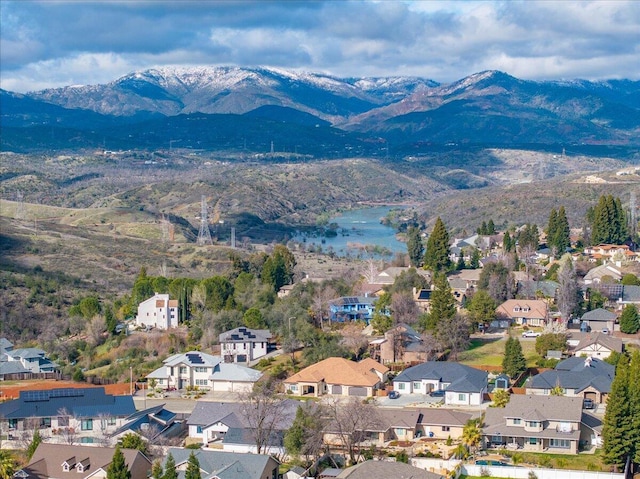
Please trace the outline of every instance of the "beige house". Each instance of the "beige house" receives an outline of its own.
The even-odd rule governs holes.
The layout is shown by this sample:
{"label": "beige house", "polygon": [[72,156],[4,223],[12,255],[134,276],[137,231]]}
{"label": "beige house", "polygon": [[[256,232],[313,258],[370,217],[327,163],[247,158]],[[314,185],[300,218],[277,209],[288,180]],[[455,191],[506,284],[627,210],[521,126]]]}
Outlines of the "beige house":
{"label": "beige house", "polygon": [[422,362],[428,360],[427,353],[423,340],[419,334],[412,328],[406,324],[402,323],[385,333],[384,337],[373,340],[369,343],[369,350],[371,358],[383,364],[398,363],[403,363],[408,364]]}
{"label": "beige house", "polygon": [[437,408],[431,408],[427,409],[419,409],[420,415],[418,427],[418,432],[421,436],[426,437],[440,439],[446,439],[449,437],[456,439],[462,437],[464,426],[468,420],[472,418],[472,414],[449,409]]}
{"label": "beige house", "polygon": [[559,396],[513,395],[505,408],[487,408],[485,415],[483,434],[483,445],[488,448],[502,448],[532,452],[541,452],[563,454],[577,454],[581,436],[582,398]]}
{"label": "beige house", "polygon": [[[379,408],[375,418],[372,418],[371,424],[361,431],[363,440],[359,444],[364,447],[374,446],[382,447],[394,440],[403,441],[411,441],[415,439],[418,428],[418,423],[421,417],[421,413],[416,410],[389,409]],[[330,424],[327,427],[323,436],[323,441],[326,445],[333,446],[341,446],[342,442],[340,433]]]}
{"label": "beige house", "polygon": [[375,395],[375,391],[384,387],[389,369],[370,358],[357,362],[352,361],[342,358],[332,357],[319,362],[304,369],[283,381],[285,390],[299,396],[308,395],[316,397],[326,395],[370,397]]}
{"label": "beige house", "polygon": [[511,299],[501,304],[496,310],[496,315],[498,319],[504,319],[509,320],[514,324],[532,326],[536,327],[545,325],[549,317],[548,303],[542,300]]}
{"label": "beige house", "polygon": [[[14,479],[106,479],[107,475],[107,470],[113,458],[116,448],[104,447],[97,447],[61,444],[51,444],[42,442],[37,448],[29,464],[15,473]],[[126,464],[131,475],[131,479],[146,479],[151,470],[151,461],[138,450],[130,449],[122,449]]]}
{"label": "beige house", "polygon": [[573,349],[574,356],[586,356],[594,358],[604,359],[610,356],[612,352],[616,352],[621,353],[623,348],[622,340],[599,332],[594,332],[590,333],[586,333],[575,347]]}

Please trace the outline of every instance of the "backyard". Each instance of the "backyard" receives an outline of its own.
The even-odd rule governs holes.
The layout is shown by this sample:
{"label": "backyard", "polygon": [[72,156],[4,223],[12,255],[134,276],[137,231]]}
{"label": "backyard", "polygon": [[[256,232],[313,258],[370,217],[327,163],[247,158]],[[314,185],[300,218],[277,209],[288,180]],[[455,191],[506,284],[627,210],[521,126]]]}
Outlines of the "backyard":
{"label": "backyard", "polygon": [[[504,356],[506,337],[476,337],[471,339],[469,348],[465,351],[458,354],[458,362],[471,366],[489,366],[500,367]],[[535,350],[535,340],[520,340],[522,347],[523,353],[527,361],[527,367],[535,366],[535,362],[538,356]]]}

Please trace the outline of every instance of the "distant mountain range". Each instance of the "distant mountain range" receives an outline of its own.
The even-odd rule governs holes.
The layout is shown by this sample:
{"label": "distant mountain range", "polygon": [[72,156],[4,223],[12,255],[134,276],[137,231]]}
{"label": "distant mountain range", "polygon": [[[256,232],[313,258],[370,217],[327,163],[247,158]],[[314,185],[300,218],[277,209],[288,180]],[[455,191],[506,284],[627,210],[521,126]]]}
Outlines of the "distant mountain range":
{"label": "distant mountain range", "polygon": [[446,85],[418,77],[363,78],[337,78],[325,75],[266,68],[196,67],[154,69],[130,74],[105,85],[73,86],[21,94],[0,90],[1,146],[3,150],[22,151],[83,148],[126,149],[169,149],[172,145],[184,149],[255,153],[268,153],[273,143],[276,152],[324,157],[419,155],[430,149],[457,147],[522,147],[528,145],[534,149],[556,149],[563,146],[573,149],[614,151],[625,156],[640,145],[640,82],[626,80],[590,81],[524,81],[498,71],[484,71]]}

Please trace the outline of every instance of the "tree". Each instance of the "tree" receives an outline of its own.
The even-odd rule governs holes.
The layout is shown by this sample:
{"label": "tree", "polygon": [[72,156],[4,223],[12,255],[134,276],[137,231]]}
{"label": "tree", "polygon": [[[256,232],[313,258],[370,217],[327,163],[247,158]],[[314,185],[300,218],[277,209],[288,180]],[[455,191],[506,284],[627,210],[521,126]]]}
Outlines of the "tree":
{"label": "tree", "polygon": [[118,445],[115,451],[111,462],[107,468],[107,479],[131,479],[131,473],[125,462],[124,454],[123,454],[121,449]]}
{"label": "tree", "polygon": [[488,323],[494,320],[496,316],[496,309],[497,305],[495,301],[486,290],[478,290],[471,298],[466,305],[471,322],[477,325],[480,324]]}
{"label": "tree", "polygon": [[244,313],[243,317],[243,321],[245,325],[249,328],[254,329],[266,329],[267,325],[264,319],[262,314],[259,309],[254,307],[249,309]]}
{"label": "tree", "polygon": [[270,285],[277,291],[283,286],[292,282],[296,261],[294,255],[290,252],[286,246],[278,244],[274,248],[273,252],[264,263],[260,276],[263,282]]}
{"label": "tree", "polygon": [[587,214],[587,219],[591,226],[591,240],[592,244],[601,244],[605,243],[614,244],[622,244],[628,236],[627,224],[625,211],[623,209],[619,198],[615,198],[611,195],[602,195],[599,199],[598,203],[595,208],[590,208]]}
{"label": "tree", "polygon": [[425,267],[435,272],[445,271],[450,267],[449,250],[449,242],[450,238],[445,226],[440,217],[438,217],[435,224],[432,232],[428,239],[424,260]]}
{"label": "tree", "polygon": [[504,262],[499,261],[489,263],[483,268],[478,281],[478,289],[487,291],[492,298],[499,304],[513,297],[514,287],[515,282],[513,275]]}
{"label": "tree", "polygon": [[520,341],[516,338],[509,336],[505,345],[505,352],[502,363],[503,371],[512,378],[514,378],[526,370],[526,362]]}
{"label": "tree", "polygon": [[511,236],[508,231],[506,231],[503,238],[503,251],[506,253],[514,252],[513,251],[515,248],[515,244],[512,239]]}
{"label": "tree", "polygon": [[524,261],[526,269],[527,277],[529,277],[530,267],[535,260],[534,256],[539,246],[539,234],[537,225],[533,224],[526,224],[525,226],[518,236],[518,242],[520,254]]}
{"label": "tree", "polygon": [[548,333],[540,335],[536,338],[536,342],[535,347],[537,353],[542,357],[546,357],[548,350],[553,350],[566,351],[567,347],[567,338],[566,334],[562,333]]}
{"label": "tree", "polygon": [[633,447],[632,453],[633,455],[632,460],[636,465],[640,464],[640,351],[636,349],[632,352],[629,371],[629,389],[628,391],[631,423],[631,435],[630,440]]}
{"label": "tree", "polygon": [[151,471],[151,478],[154,479],[163,479],[164,474],[162,466],[160,461],[157,460],[153,462],[153,463]]}
{"label": "tree", "polygon": [[192,450],[188,459],[187,466],[185,473],[185,479],[201,479],[201,475],[199,461]]}
{"label": "tree", "polygon": [[640,317],[636,306],[632,304],[625,305],[625,307],[620,317],[620,329],[622,333],[629,334],[633,334],[637,333],[640,329]]}
{"label": "tree", "polygon": [[379,426],[380,420],[377,408],[372,404],[368,403],[364,403],[359,399],[355,397],[351,397],[345,401],[336,398],[330,401],[327,406],[329,416],[331,420],[331,424],[330,431],[338,436],[349,457],[351,464],[356,464],[358,459],[359,451],[358,445],[365,437],[365,431],[372,427]]}
{"label": "tree", "polygon": [[416,267],[420,266],[423,258],[424,252],[424,247],[422,241],[421,234],[419,229],[415,227],[410,227],[407,232],[407,248],[410,264],[411,266]]}
{"label": "tree", "polygon": [[310,403],[306,403],[305,407],[299,406],[296,412],[296,416],[291,427],[284,436],[284,446],[289,454],[296,457],[301,456],[312,456],[316,457],[321,451],[323,447],[323,432],[324,424],[323,415],[320,410],[321,406]]}
{"label": "tree", "polygon": [[177,479],[178,477],[176,469],[175,459],[170,452],[167,456],[164,467],[164,474],[162,479]]}
{"label": "tree", "polygon": [[626,285],[640,285],[640,278],[634,274],[630,273],[625,273],[621,280],[621,284]]}
{"label": "tree", "polygon": [[483,417],[468,420],[463,428],[462,436],[461,438],[463,443],[474,453],[477,447],[480,443],[482,439],[482,429]]}
{"label": "tree", "polygon": [[0,449],[0,479],[11,479],[15,471],[16,461],[11,452],[4,450]]}
{"label": "tree", "polygon": [[469,267],[472,269],[478,269],[480,266],[480,262],[481,256],[480,251],[479,249],[474,247],[471,255]]}
{"label": "tree", "polygon": [[575,313],[580,303],[580,298],[581,294],[572,260],[569,254],[565,254],[561,260],[561,265],[558,271],[558,279],[559,286],[557,294],[557,304],[563,321],[568,322],[570,317]]}
{"label": "tree", "polygon": [[131,432],[126,434],[120,439],[119,444],[122,448],[129,449],[136,449],[145,454],[147,453],[148,449],[148,443],[139,435],[135,433]]}
{"label": "tree", "polygon": [[27,458],[30,460],[33,456],[36,450],[42,441],[42,437],[38,428],[34,426],[34,430],[32,438],[26,450]]}
{"label": "tree", "polygon": [[492,407],[503,408],[507,405],[510,399],[510,394],[508,390],[504,389],[498,389],[494,390],[493,397],[493,402]]}
{"label": "tree", "polygon": [[608,464],[613,464],[615,473],[624,465],[628,455],[632,452],[632,421],[630,416],[631,410],[629,392],[629,358],[624,354],[619,361],[611,387],[611,391],[608,398],[606,411],[604,417],[602,434],[604,445],[603,460]]}

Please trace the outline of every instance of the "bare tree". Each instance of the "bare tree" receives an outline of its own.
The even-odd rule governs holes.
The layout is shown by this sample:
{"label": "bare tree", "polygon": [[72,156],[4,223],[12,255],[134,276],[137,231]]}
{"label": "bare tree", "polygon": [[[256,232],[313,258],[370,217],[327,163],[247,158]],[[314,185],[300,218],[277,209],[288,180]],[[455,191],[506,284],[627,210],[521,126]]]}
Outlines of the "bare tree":
{"label": "bare tree", "polygon": [[102,447],[111,447],[111,438],[109,434],[109,426],[112,419],[111,415],[107,413],[99,413],[97,418],[98,422],[99,432],[98,439]]}
{"label": "bare tree", "polygon": [[420,350],[425,353],[425,360],[428,361],[433,357],[434,353],[440,349],[440,346],[438,341],[432,333],[427,331],[421,334]]}
{"label": "bare tree", "polygon": [[329,302],[337,297],[337,293],[333,287],[329,286],[321,286],[318,286],[318,288],[312,299],[312,312],[315,324],[318,327],[323,328],[323,319],[329,317]]}
{"label": "bare tree", "polygon": [[363,334],[363,327],[361,323],[357,322],[353,323],[349,323],[344,325],[340,332],[343,340],[341,342],[356,359],[360,359],[361,355],[366,351],[368,344],[368,340]]}
{"label": "bare tree", "polygon": [[95,315],[89,322],[87,325],[86,330],[89,341],[92,346],[96,346],[102,343],[105,339],[104,334],[106,331],[106,325],[104,316],[100,315]]}
{"label": "bare tree", "polygon": [[40,423],[41,419],[36,417],[30,417],[23,420],[23,427],[22,431],[18,435],[18,439],[21,449],[27,449],[33,441],[36,431],[40,431]]}
{"label": "bare tree", "polygon": [[362,274],[368,284],[373,284],[380,271],[383,262],[370,257],[366,260],[365,265],[363,269]]}
{"label": "bare tree", "polygon": [[58,426],[57,433],[63,443],[71,445],[75,444],[79,435],[80,422],[77,417],[70,412],[65,408],[58,409],[58,419],[57,417]]}
{"label": "bare tree", "polygon": [[419,309],[412,295],[407,293],[398,293],[393,293],[390,307],[393,319],[396,324],[401,323],[412,324],[416,322],[420,313]]}
{"label": "bare tree", "polygon": [[363,402],[360,398],[351,397],[345,401],[339,398],[335,398],[327,404],[327,409],[331,423],[327,429],[336,434],[339,438],[352,464],[355,464],[360,454],[359,444],[365,439],[366,430],[379,424],[380,420],[377,408],[372,404]]}
{"label": "bare tree", "polygon": [[558,307],[564,321],[568,321],[571,315],[576,309],[579,303],[579,287],[571,257],[567,253],[561,260],[561,265],[558,271],[558,281],[559,285],[557,301]]}
{"label": "bare tree", "polygon": [[241,395],[241,403],[240,410],[246,422],[254,440],[258,454],[267,453],[269,449],[269,443],[276,431],[280,430],[288,418],[287,414],[288,412],[284,406],[284,399],[277,394],[278,384],[276,380],[270,379],[270,380],[256,382],[252,391]]}

